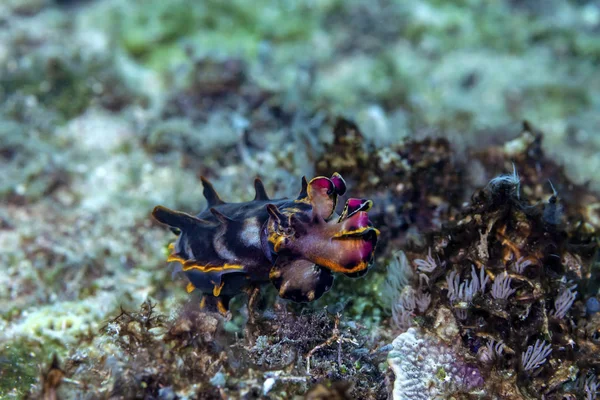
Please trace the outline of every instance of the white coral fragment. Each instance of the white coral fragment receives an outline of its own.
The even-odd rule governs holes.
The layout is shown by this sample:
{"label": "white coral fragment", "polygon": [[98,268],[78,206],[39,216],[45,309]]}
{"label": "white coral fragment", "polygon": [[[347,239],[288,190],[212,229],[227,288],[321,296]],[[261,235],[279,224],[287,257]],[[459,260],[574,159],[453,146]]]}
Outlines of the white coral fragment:
{"label": "white coral fragment", "polygon": [[393,400],[424,400],[440,398],[448,398],[444,396],[456,389],[468,389],[479,386],[484,382],[479,370],[465,364],[454,348],[446,344],[435,335],[413,327],[397,337],[393,343],[393,349],[388,356],[388,362],[395,375],[393,394]]}

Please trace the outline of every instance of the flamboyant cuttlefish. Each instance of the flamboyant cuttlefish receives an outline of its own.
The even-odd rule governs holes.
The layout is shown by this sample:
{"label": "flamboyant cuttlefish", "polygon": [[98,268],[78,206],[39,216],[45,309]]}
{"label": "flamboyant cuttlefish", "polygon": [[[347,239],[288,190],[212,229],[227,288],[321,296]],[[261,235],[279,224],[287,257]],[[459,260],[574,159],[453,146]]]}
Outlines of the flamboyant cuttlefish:
{"label": "flamboyant cuttlefish", "polygon": [[171,253],[166,261],[181,263],[181,268],[189,280],[187,291],[191,292],[196,289],[203,293],[201,308],[226,314],[232,297],[243,292],[249,292],[270,280],[277,289],[280,297],[298,302],[308,302],[318,299],[331,288],[333,281],[332,272],[339,272],[351,277],[363,276],[372,264],[379,231],[373,227],[366,212],[372,207],[372,200],[350,198],[339,216],[335,212],[337,197],[345,193],[346,185],[341,175],[335,172],[331,178],[317,177],[308,182],[303,177],[301,192],[296,199],[269,199],[261,181],[255,180],[256,195],[253,201],[238,203],[226,203],[221,200],[210,182],[203,178],[204,195],[209,207],[196,216],[158,206],[151,213],[156,220],[170,227],[179,237],[169,246]]}

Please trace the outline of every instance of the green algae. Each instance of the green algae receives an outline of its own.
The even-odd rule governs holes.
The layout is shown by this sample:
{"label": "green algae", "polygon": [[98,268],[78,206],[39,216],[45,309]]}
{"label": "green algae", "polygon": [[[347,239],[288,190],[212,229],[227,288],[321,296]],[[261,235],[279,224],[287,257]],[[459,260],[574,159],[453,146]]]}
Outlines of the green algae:
{"label": "green algae", "polygon": [[120,80],[111,69],[112,63],[110,59],[100,60],[85,60],[82,55],[76,54],[69,55],[59,54],[50,57],[34,53],[23,62],[30,67],[4,68],[0,73],[0,85],[6,95],[17,93],[24,96],[33,96],[36,102],[45,107],[58,113],[64,120],[68,120],[80,114],[87,109],[103,90],[104,85],[114,85],[120,90],[119,85],[115,85]]}
{"label": "green algae", "polygon": [[386,313],[384,310],[386,299],[381,299],[381,286],[385,277],[385,272],[378,264],[369,274],[368,280],[365,278],[356,280],[344,277],[336,278],[336,283],[335,293],[331,292],[329,296],[325,296],[315,307],[329,305],[339,308],[341,313],[350,320],[357,321],[365,327],[365,329],[371,330],[380,325]]}
{"label": "green algae", "polygon": [[38,381],[45,363],[50,361],[51,357],[55,354],[66,354],[66,349],[49,341],[43,342],[19,339],[11,341],[6,341],[0,342],[0,398],[23,398],[30,393],[32,388]]}
{"label": "green algae", "polygon": [[178,0],[167,3],[158,0],[121,3],[113,2],[100,12],[104,14],[95,23],[104,25],[112,34],[117,43],[121,44],[128,54],[157,70],[164,70],[184,60],[190,48],[200,54],[215,52],[221,55],[242,55],[251,59],[256,58],[263,42],[286,46],[309,41],[318,29],[327,11],[336,5],[335,1],[300,3],[289,1],[278,1],[262,0],[250,7],[242,0],[229,2],[207,1],[200,3],[189,0]]}
{"label": "green algae", "polygon": [[32,353],[29,349],[13,344],[3,344],[0,354],[0,396],[12,397],[17,398],[26,394],[31,386],[36,382],[39,376],[39,371],[36,362],[36,354]]}

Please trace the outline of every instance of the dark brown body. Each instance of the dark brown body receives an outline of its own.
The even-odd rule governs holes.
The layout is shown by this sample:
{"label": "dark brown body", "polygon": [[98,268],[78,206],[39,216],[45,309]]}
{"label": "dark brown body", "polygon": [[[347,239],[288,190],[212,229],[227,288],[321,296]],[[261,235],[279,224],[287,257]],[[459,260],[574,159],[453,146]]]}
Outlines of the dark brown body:
{"label": "dark brown body", "polygon": [[372,261],[378,231],[370,226],[365,210],[370,206],[370,202],[356,199],[349,200],[341,217],[334,214],[337,195],[345,192],[345,184],[339,175],[335,174],[331,179],[323,177],[314,178],[309,184],[303,178],[303,188],[297,199],[269,200],[261,182],[256,180],[256,197],[252,201],[240,203],[223,203],[209,182],[203,179],[205,196],[209,204],[208,209],[194,216],[158,206],[153,212],[154,218],[179,232],[177,240],[170,247],[172,252],[167,261],[181,262],[181,269],[189,280],[188,291],[197,289],[204,293],[202,305],[226,313],[230,297],[271,281],[277,288],[281,297],[300,302],[315,300],[327,291],[333,283],[333,272],[342,272],[352,276],[365,274]]}

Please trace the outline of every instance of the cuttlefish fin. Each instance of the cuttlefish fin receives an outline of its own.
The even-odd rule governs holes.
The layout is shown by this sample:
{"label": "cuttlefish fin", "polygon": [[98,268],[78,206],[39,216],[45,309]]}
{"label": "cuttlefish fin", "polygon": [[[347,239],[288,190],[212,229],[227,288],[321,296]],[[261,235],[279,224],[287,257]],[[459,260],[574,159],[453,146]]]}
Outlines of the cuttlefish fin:
{"label": "cuttlefish fin", "polygon": [[212,184],[206,178],[202,176],[201,181],[203,185],[203,194],[207,201],[209,208],[225,203],[220,197],[214,188]]}
{"label": "cuttlefish fin", "polygon": [[154,219],[161,223],[183,231],[190,228],[200,225],[210,225],[210,222],[196,217],[186,213],[177,211],[161,206],[156,206],[151,213]]}
{"label": "cuttlefish fin", "polygon": [[255,192],[255,196],[254,200],[262,201],[266,200],[270,200],[267,193],[266,192],[263,182],[258,178],[256,178],[254,182]]}

